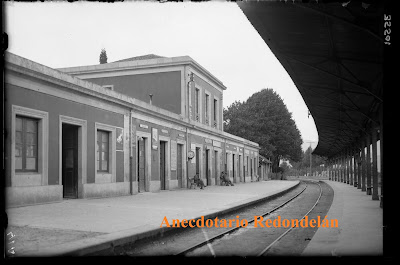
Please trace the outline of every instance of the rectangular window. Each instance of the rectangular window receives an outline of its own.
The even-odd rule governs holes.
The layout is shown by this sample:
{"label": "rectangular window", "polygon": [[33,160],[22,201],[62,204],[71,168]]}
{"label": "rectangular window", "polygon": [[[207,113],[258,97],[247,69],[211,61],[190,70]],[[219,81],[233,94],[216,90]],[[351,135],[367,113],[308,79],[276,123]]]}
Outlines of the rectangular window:
{"label": "rectangular window", "polygon": [[210,95],[206,94],[205,103],[205,112],[206,122],[208,125],[209,115],[209,96]]}
{"label": "rectangular window", "polygon": [[102,172],[108,172],[109,170],[109,132],[100,130],[98,130],[97,133],[97,171]]}
{"label": "rectangular window", "polygon": [[199,89],[196,88],[195,91],[195,116],[197,121],[199,121]]}
{"label": "rectangular window", "polygon": [[250,162],[250,176],[253,176],[253,160],[251,157]]}
{"label": "rectangular window", "polygon": [[217,104],[218,104],[216,99],[214,99],[213,110],[213,126],[216,127],[217,127],[217,111],[218,107]]}
{"label": "rectangular window", "polygon": [[225,164],[225,170],[228,175],[228,154],[226,151]]}
{"label": "rectangular window", "polygon": [[16,116],[15,137],[15,170],[21,172],[37,172],[38,170],[38,121],[39,120],[20,116]]}
{"label": "rectangular window", "polygon": [[218,100],[214,99],[214,120],[216,120],[217,116],[217,101]]}
{"label": "rectangular window", "polygon": [[246,165],[246,170],[248,176],[249,174],[249,158],[247,155],[246,160],[247,158]]}

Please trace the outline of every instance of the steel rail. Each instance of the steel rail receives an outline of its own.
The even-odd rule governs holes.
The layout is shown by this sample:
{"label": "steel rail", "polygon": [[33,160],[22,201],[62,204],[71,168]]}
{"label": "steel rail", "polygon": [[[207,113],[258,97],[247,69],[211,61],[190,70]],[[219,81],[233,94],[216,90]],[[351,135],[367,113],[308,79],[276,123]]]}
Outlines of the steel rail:
{"label": "steel rail", "polygon": [[[187,248],[186,249],[175,254],[173,255],[183,255],[195,249],[210,243],[216,239],[220,238],[223,236],[241,228],[243,227],[238,226],[240,227],[235,227],[226,231],[225,231],[202,242],[198,243],[195,244]],[[291,201],[298,197],[299,195],[303,193],[308,186],[306,183],[306,187],[297,194],[288,200],[278,206],[267,212],[261,215],[263,217],[268,215],[274,212],[290,202]],[[255,220],[251,220],[247,223],[253,223],[254,221]]]}
{"label": "steel rail", "polygon": [[[295,227],[292,226],[282,234],[275,240],[260,252],[257,256],[260,256],[264,254],[275,244]],[[300,221],[304,219],[316,206],[320,200],[320,199],[322,195],[322,189],[321,185],[317,182],[316,184],[318,185],[320,189],[320,193],[318,198],[314,205],[313,206],[300,220]]]}

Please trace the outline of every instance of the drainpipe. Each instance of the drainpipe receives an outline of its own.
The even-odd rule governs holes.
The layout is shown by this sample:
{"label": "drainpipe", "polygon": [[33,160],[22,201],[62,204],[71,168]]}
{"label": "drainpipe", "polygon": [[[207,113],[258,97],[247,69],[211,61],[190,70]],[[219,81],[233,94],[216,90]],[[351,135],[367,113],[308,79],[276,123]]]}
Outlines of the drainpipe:
{"label": "drainpipe", "polygon": [[224,138],[224,151],[223,155],[224,161],[225,163],[223,164],[227,166],[225,168],[224,166],[224,171],[225,171],[229,179],[229,176],[228,161],[226,154],[227,154],[227,149],[226,144],[227,146],[226,142],[226,138]]}
{"label": "drainpipe", "polygon": [[130,109],[129,116],[129,164],[130,172],[129,176],[130,186],[130,194],[133,195],[133,189],[132,185],[133,179],[133,169],[132,171],[133,165],[133,158],[132,143],[133,139],[132,138],[132,109]]}
{"label": "drainpipe", "polygon": [[188,153],[190,149],[191,151],[191,146],[189,142],[188,131],[188,127],[192,125],[189,124],[191,123],[190,110],[190,98],[189,94],[190,90],[190,84],[195,81],[193,81],[193,73],[190,73],[189,80],[187,83],[187,88],[186,99],[187,97],[186,106],[186,113],[188,120],[189,125],[185,127],[186,131],[186,152],[185,156],[186,164],[186,176],[187,174],[186,181],[186,186],[188,186],[188,182],[187,181],[189,178],[189,164]]}
{"label": "drainpipe", "polygon": [[242,166],[243,170],[243,181],[245,184],[246,180],[246,173],[247,173],[245,169],[246,169],[245,163],[247,162],[247,159],[245,159],[245,149],[246,145],[244,141],[243,143],[242,158],[243,162]]}
{"label": "drainpipe", "polygon": [[186,182],[186,186],[188,186],[188,182],[187,182],[189,178],[189,165],[188,152],[190,147],[189,143],[188,134],[188,129],[186,126],[186,151],[185,155],[186,165],[186,176],[187,174]]}

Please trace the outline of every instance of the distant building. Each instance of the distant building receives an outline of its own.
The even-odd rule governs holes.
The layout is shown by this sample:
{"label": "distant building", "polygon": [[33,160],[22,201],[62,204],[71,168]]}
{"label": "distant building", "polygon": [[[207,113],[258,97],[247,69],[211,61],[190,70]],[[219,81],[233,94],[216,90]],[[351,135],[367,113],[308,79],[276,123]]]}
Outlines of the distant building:
{"label": "distant building", "polygon": [[271,179],[272,167],[272,163],[270,159],[268,158],[266,158],[261,155],[259,155],[259,170],[258,174],[261,180],[266,180]]}
{"label": "distant building", "polygon": [[206,185],[218,185],[221,171],[226,171],[233,182],[247,182],[258,180],[259,150],[258,144],[223,131],[223,91],[227,89],[219,80],[188,56],[168,58],[154,55],[135,57],[111,63],[87,66],[53,69],[10,53],[5,53],[5,133],[6,197],[7,206],[11,206],[60,201],[66,198],[83,198],[128,195],[140,192],[154,192],[188,187],[188,179],[198,173]]}

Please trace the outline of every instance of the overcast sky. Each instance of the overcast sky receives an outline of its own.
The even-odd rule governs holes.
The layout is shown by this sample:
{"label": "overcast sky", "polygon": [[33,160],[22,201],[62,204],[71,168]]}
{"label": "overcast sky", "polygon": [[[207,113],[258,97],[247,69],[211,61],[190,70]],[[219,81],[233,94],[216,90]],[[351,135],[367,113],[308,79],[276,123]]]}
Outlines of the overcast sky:
{"label": "overcast sky", "polygon": [[294,119],[304,141],[303,150],[310,146],[309,141],[315,141],[311,145],[314,149],[319,138],[312,116],[308,117],[308,110],[303,99],[287,73],[243,13],[236,3],[222,2],[191,3],[193,2],[174,3],[142,2],[141,1],[117,3],[94,3],[86,2],[72,3],[64,2],[32,3],[4,2],[5,30],[10,38],[8,51],[47,66],[54,68],[98,64],[101,48],[106,49],[109,62],[140,55],[153,54],[168,57],[188,55],[222,81],[227,88],[224,94],[224,108],[236,101],[244,101],[263,88],[272,88],[280,95]]}

